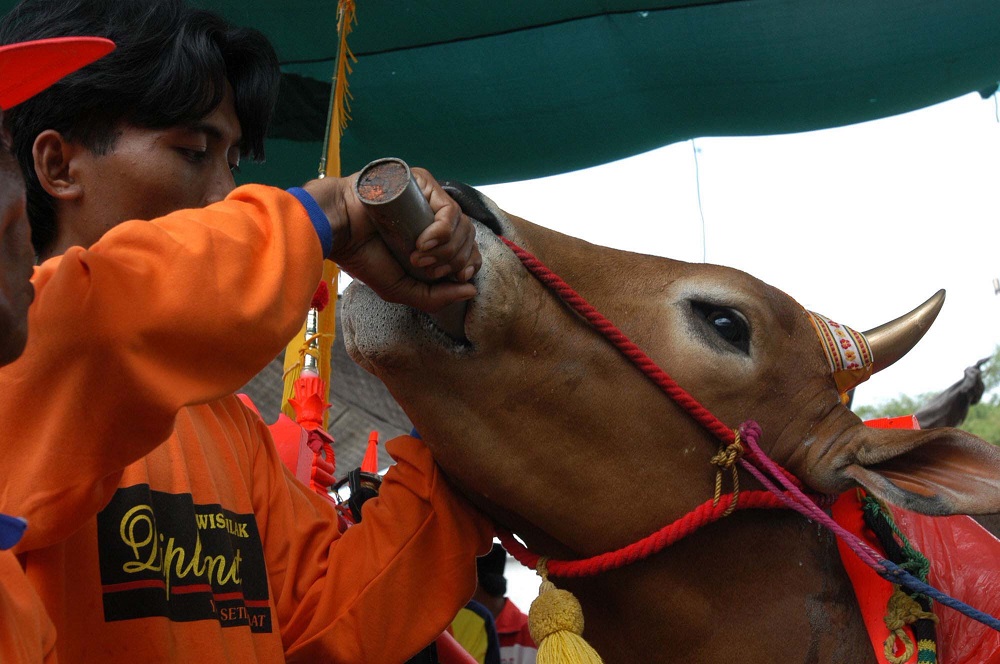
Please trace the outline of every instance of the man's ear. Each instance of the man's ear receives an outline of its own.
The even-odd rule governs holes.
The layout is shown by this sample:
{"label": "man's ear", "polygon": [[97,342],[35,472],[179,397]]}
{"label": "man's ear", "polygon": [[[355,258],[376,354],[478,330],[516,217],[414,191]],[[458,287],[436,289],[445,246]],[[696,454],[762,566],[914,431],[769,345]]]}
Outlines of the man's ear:
{"label": "man's ear", "polygon": [[82,187],[78,179],[74,161],[84,149],[81,145],[69,142],[57,130],[47,129],[37,136],[33,145],[33,156],[35,173],[41,185],[50,196],[59,200],[74,200],[82,194]]}

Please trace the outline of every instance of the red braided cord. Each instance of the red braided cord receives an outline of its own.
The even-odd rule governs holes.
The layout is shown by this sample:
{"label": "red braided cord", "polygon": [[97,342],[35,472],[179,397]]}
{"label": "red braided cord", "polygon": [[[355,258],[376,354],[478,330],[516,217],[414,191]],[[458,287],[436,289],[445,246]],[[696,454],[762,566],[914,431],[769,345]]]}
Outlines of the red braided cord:
{"label": "red braided cord", "polygon": [[327,495],[329,489],[335,482],[334,475],[336,467],[335,457],[333,447],[328,443],[324,442],[321,446],[320,450],[314,452],[310,477],[310,488],[322,495]]}
{"label": "red braided cord", "polygon": [[[621,331],[564,281],[534,256],[505,237],[501,237],[529,272],[583,317],[643,373],[708,431],[728,445],[735,441],[735,433],[679,385]],[[707,501],[685,516],[638,541],[617,550],[580,560],[548,560],[546,566],[549,574],[562,577],[583,577],[622,567],[652,555],[693,533],[698,529],[723,517],[734,498],[734,494],[726,494],[713,506],[714,499]],[[786,492],[750,491],[741,493],[735,509],[764,508],[788,508],[790,494]],[[517,541],[509,531],[497,528],[497,535],[504,547],[522,564],[534,569],[541,558]],[[749,421],[740,426],[744,435],[756,440],[760,433],[759,425]],[[800,481],[778,465],[777,469],[797,487],[801,487]]]}
{"label": "red braided cord", "polygon": [[[701,528],[722,518],[733,499],[732,493],[720,497],[718,504],[714,506],[711,499],[679,519],[644,538],[617,550],[578,560],[549,560],[546,567],[549,575],[561,577],[582,577],[591,576],[628,565],[657,553]],[[749,491],[740,493],[736,509],[767,509],[784,508],[785,504],[778,496],[768,491]],[[497,527],[497,535],[505,549],[519,562],[529,568],[535,569],[540,557],[523,546],[509,531]]]}
{"label": "red braided cord", "polygon": [[728,445],[735,440],[735,432],[723,423],[660,368],[618,328],[591,305],[569,285],[534,256],[505,237],[499,238],[510,248],[532,274],[587,320],[592,326],[609,340],[613,345],[681,407],[688,411],[691,416],[708,431]]}

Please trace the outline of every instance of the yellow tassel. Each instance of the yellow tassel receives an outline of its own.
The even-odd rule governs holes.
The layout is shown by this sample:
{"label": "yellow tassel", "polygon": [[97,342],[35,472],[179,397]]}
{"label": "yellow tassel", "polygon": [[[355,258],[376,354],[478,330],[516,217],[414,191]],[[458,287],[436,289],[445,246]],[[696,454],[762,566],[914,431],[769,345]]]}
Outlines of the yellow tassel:
{"label": "yellow tassel", "polygon": [[[300,331],[287,345],[284,357],[284,383],[283,387],[282,412],[292,419],[296,419],[296,414],[289,400],[295,397],[294,384],[301,374],[302,368],[302,359],[313,342],[318,348],[314,351],[319,369],[319,374],[326,387],[325,397],[328,402],[332,389],[332,375],[331,371],[332,347],[336,329],[336,320],[335,305],[337,298],[339,275],[339,267],[331,261],[324,261],[323,270],[323,279],[328,283],[330,291],[330,302],[318,315],[318,329],[316,335],[307,335],[305,323]],[[329,411],[324,411],[323,428],[326,429],[329,424]]]}
{"label": "yellow tassel", "polygon": [[[341,173],[340,140],[350,118],[350,93],[348,89],[348,75],[351,71],[350,61],[357,61],[346,42],[356,20],[356,9],[354,0],[338,0],[338,56],[334,72],[329,112],[318,176],[322,178],[328,176],[339,177]],[[331,348],[336,326],[335,313],[335,302],[337,298],[339,267],[331,261],[324,261],[323,278],[330,286],[331,294],[330,302],[325,309],[318,314],[319,329],[318,356],[319,373],[326,386],[328,401],[331,389],[330,364]],[[295,397],[294,386],[302,371],[300,358],[309,342],[304,340],[307,335],[304,323],[302,329],[287,345],[284,357],[284,382],[281,411],[294,420],[295,412],[288,400]],[[323,423],[324,429],[329,425],[328,410],[324,414]]]}
{"label": "yellow tassel", "polygon": [[603,664],[601,657],[583,638],[584,620],[582,608],[573,594],[568,591],[556,588],[547,578],[546,559],[542,557],[538,564],[538,572],[542,579],[538,597],[533,601],[529,610],[529,630],[538,648],[536,659],[536,664]]}
{"label": "yellow tassel", "polygon": [[324,161],[320,169],[323,176],[341,176],[340,140],[350,118],[350,100],[352,96],[348,87],[348,75],[352,72],[351,61],[357,62],[349,47],[347,39],[356,20],[356,9],[354,0],[338,0],[338,20],[337,29],[339,42],[338,55],[333,81],[330,112],[328,119]]}

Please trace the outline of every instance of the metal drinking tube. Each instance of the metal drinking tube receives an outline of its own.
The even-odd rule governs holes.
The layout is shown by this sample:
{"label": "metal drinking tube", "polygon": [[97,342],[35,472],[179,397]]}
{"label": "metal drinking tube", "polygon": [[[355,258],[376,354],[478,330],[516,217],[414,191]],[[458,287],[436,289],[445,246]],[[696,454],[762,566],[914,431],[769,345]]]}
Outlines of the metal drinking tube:
{"label": "metal drinking tube", "polygon": [[[434,221],[434,214],[405,162],[396,158],[383,158],[371,162],[362,169],[355,184],[356,193],[366,209],[377,230],[396,259],[408,274],[417,280],[429,283],[433,281],[425,273],[423,269],[414,267],[410,261],[410,256],[415,249],[417,237]],[[430,315],[437,325],[455,340],[465,339],[464,322],[467,306],[466,302],[456,302]]]}

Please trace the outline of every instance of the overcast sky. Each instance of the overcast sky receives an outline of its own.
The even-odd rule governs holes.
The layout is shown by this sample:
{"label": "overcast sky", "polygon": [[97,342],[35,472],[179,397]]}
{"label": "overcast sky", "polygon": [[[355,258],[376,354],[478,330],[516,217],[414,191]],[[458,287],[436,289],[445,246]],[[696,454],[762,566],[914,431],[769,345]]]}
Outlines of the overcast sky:
{"label": "overcast sky", "polygon": [[[991,354],[1000,340],[1000,297],[994,294],[992,280],[1000,275],[1000,223],[995,192],[1000,191],[1000,130],[995,99],[970,96],[901,116],[843,128],[792,135],[749,138],[705,138],[666,147],[619,162],[549,178],[480,188],[503,209],[539,224],[604,245],[694,262],[706,261],[740,268],[787,292],[804,305],[863,332],[906,312],[943,287],[948,298],[934,327],[907,357],[858,388],[855,405],[875,403],[904,393],[914,395],[941,390],[960,378],[965,367]],[[699,182],[705,234],[698,202]]]}

